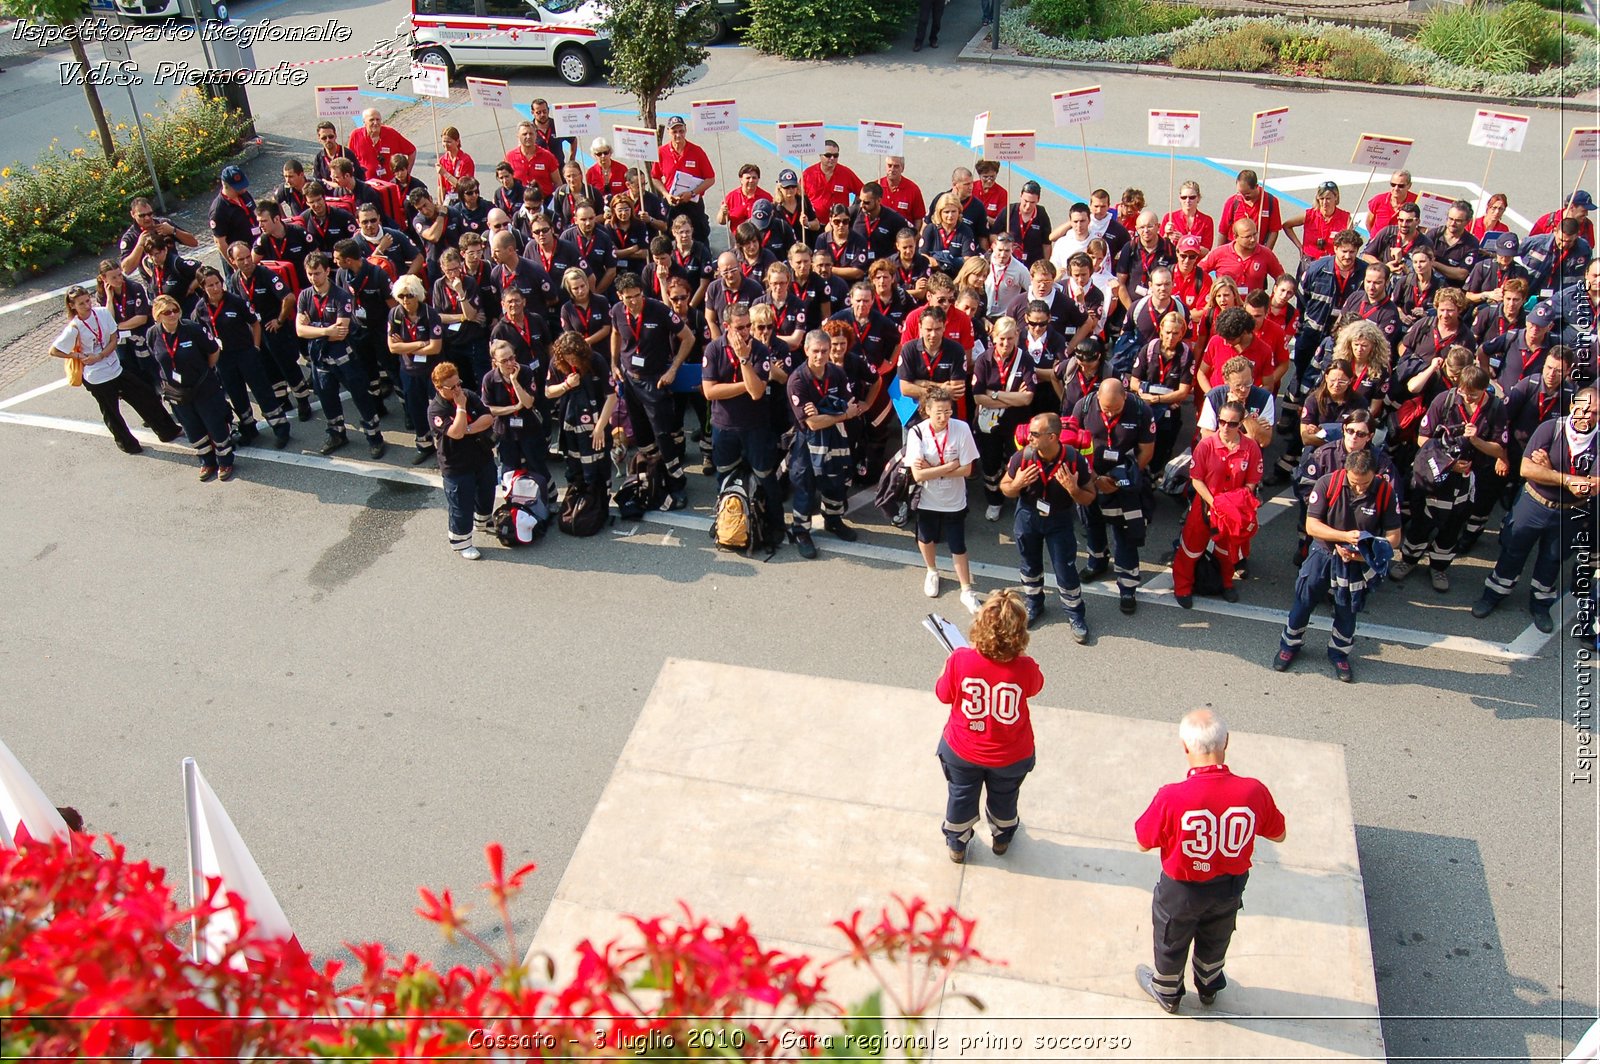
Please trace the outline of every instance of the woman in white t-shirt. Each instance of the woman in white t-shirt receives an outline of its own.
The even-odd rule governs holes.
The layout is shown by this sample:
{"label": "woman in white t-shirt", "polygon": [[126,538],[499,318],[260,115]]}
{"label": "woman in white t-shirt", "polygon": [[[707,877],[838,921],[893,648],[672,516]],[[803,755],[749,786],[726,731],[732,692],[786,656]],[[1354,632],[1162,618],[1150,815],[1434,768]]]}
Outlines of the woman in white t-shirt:
{"label": "woman in white t-shirt", "polygon": [[118,400],[127,402],[164,443],[175,439],[181,431],[149,383],[142,376],[122,367],[118,351],[119,334],[116,319],[108,309],[93,304],[91,294],[80,285],[67,290],[65,302],[69,320],[52,345],[50,355],[63,359],[77,357],[83,361],[83,384],[98,404],[105,424],[119,448],[130,455],[143,450],[125,423]]}
{"label": "woman in white t-shirt", "polygon": [[972,613],[977,613],[982,604],[972,585],[965,538],[967,507],[967,481],[980,454],[968,423],[952,418],[953,402],[947,390],[930,386],[920,406],[926,419],[912,428],[905,449],[905,462],[922,490],[916,513],[917,544],[927,567],[923,590],[930,598],[939,595],[940,577],[936,560],[936,545],[947,541],[961,589],[960,601]]}

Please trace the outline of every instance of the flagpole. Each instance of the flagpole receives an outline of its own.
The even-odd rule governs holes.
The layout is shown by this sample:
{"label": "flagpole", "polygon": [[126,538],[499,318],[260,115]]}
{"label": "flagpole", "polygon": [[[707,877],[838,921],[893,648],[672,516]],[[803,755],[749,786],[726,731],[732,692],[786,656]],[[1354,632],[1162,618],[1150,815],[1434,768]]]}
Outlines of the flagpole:
{"label": "flagpole", "polygon": [[503,155],[508,151],[504,137],[502,128],[498,118],[498,107],[490,108],[493,113],[496,130],[499,140]]}
{"label": "flagpole", "polygon": [[[1363,209],[1367,202],[1367,193],[1369,189],[1376,172],[1377,164],[1375,163],[1370,171],[1362,190],[1354,206],[1359,210]],[[1353,213],[1352,218],[1352,223],[1356,219]]]}
{"label": "flagpole", "polygon": [[[185,757],[182,762],[185,803],[185,811],[191,908],[197,908],[204,895],[204,886],[199,869],[200,836],[197,819],[199,804],[197,766],[193,757]],[[202,962],[202,947],[198,914],[191,916],[191,937],[190,950],[192,960],[198,963]]]}
{"label": "flagpole", "polygon": [[1083,123],[1079,123],[1078,126],[1083,157],[1083,163],[1085,168],[1086,184],[1087,188],[1092,189],[1093,183],[1090,171],[1088,152]]}
{"label": "flagpole", "polygon": [[1261,185],[1265,186],[1267,182],[1267,175],[1269,166],[1270,152],[1270,144],[1263,147],[1263,165],[1260,180]]}
{"label": "flagpole", "polygon": [[1587,171],[1588,161],[1586,158],[1582,164],[1578,177],[1573,187],[1571,195],[1575,196],[1582,184]]}
{"label": "flagpole", "polygon": [[443,182],[442,167],[438,150],[440,143],[439,131],[437,123],[437,110],[433,99],[430,95],[430,113],[432,117],[436,158],[436,172],[437,182],[442,188]]}
{"label": "flagpole", "polygon": [[722,178],[725,183],[729,180],[729,175],[727,174],[723,158],[723,152],[720,131],[714,135],[716,143],[718,162],[718,173]]}

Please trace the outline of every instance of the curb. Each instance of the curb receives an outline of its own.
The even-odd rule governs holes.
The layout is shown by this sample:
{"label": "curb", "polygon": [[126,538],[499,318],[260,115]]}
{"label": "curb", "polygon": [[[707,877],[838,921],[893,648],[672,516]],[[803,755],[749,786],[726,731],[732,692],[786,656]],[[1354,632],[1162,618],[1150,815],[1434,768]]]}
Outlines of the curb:
{"label": "curb", "polygon": [[1354,92],[1422,99],[1432,99],[1492,106],[1516,106],[1568,111],[1594,102],[1582,96],[1567,98],[1532,97],[1491,97],[1464,91],[1426,86],[1381,85],[1316,78],[1300,78],[1271,74],[1246,74],[1233,72],[1186,70],[1160,65],[1073,61],[1022,55],[993,50],[989,44],[989,34],[985,32],[968,43],[957,55],[957,62],[965,62],[1049,69],[1066,69],[1098,73],[1152,76],[1285,89]]}

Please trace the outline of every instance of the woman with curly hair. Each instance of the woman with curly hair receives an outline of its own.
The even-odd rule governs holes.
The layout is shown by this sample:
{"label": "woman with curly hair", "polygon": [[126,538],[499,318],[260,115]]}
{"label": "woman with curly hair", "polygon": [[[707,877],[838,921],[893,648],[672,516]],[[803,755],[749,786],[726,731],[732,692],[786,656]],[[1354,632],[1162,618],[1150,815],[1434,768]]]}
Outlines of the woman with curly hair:
{"label": "woman with curly hair", "polygon": [[1352,394],[1366,404],[1375,419],[1380,417],[1390,393],[1392,368],[1390,347],[1381,330],[1369,320],[1357,319],[1344,326],[1337,334],[1332,355],[1332,362],[1347,361],[1351,371],[1350,389]]}
{"label": "woman with curly hair", "polygon": [[1034,744],[1028,700],[1043,688],[1043,676],[1036,661],[1025,654],[1028,644],[1027,615],[1017,591],[1006,589],[990,595],[978,612],[970,630],[971,645],[952,652],[935,687],[936,697],[951,708],[937,752],[949,788],[943,830],[951,861],[962,864],[979,818],[980,796],[992,833],[992,851],[1003,856],[1018,828],[1017,805],[1021,784],[1035,763]]}

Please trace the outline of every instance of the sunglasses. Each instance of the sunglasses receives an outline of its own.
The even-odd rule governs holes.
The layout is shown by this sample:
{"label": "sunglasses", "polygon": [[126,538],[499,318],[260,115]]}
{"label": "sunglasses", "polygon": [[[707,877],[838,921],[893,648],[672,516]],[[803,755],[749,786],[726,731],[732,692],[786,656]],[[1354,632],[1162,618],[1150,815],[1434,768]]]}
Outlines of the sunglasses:
{"label": "sunglasses", "polygon": [[1370,438],[1373,434],[1369,431],[1356,429],[1346,427],[1343,434],[1357,438]]}
{"label": "sunglasses", "polygon": [[835,152],[836,153],[823,153],[821,157],[827,159],[836,159],[840,157],[839,153]]}
{"label": "sunglasses", "polygon": [[153,218],[154,216],[153,212],[143,212],[135,215],[134,216],[136,220],[147,220]]}
{"label": "sunglasses", "polygon": [[1226,427],[1237,428],[1242,425],[1242,420],[1237,420],[1219,419],[1218,423],[1220,427]]}
{"label": "sunglasses", "polygon": [[1180,195],[1178,198],[1182,201],[1191,201],[1198,200],[1198,195]]}
{"label": "sunglasses", "polygon": [[1028,438],[1032,439],[1047,438],[1055,436],[1056,433],[1046,431],[1044,432],[1030,430],[1028,434]]}
{"label": "sunglasses", "polygon": [[550,227],[534,228],[531,232],[535,235],[542,235],[551,233],[553,231]]}
{"label": "sunglasses", "polygon": [[1393,189],[1408,189],[1410,184],[1401,183],[1391,183],[1390,186]]}
{"label": "sunglasses", "polygon": [[1050,324],[1048,320],[1029,320],[1025,323],[1030,327],[1037,327],[1041,328],[1046,327]]}
{"label": "sunglasses", "polygon": [[593,153],[598,157],[606,157],[612,155],[612,150],[600,150]]}

